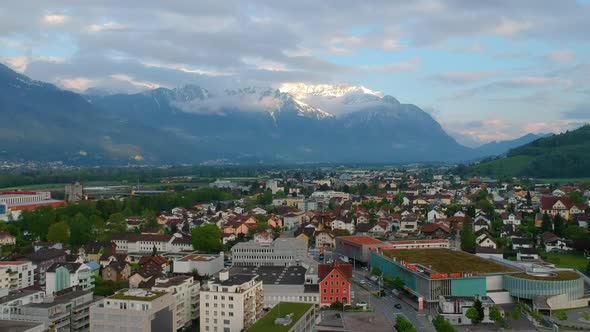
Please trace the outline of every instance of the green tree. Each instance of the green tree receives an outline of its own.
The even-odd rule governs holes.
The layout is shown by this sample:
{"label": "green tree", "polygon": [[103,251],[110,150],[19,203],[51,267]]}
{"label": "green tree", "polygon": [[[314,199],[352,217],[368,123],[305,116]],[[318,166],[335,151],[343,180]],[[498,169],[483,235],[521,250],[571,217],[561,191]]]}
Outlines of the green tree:
{"label": "green tree", "polygon": [[401,315],[397,315],[396,318],[395,326],[396,331],[401,332],[417,332],[417,329],[413,326],[411,322]]}
{"label": "green tree", "polygon": [[216,225],[212,224],[208,224],[201,227],[197,227],[193,229],[192,233],[192,237],[193,247],[196,250],[209,253],[216,253],[222,250],[222,243],[221,238],[222,234],[220,229]]}
{"label": "green tree", "polygon": [[478,316],[477,317],[477,323],[482,322],[485,316],[483,305],[482,302],[478,299],[476,299],[473,306],[477,312]]}
{"label": "green tree", "polygon": [[500,322],[503,318],[502,314],[500,310],[497,306],[493,306],[490,310],[489,315],[490,319],[496,323]]}
{"label": "green tree", "polygon": [[466,317],[470,319],[472,323],[472,324],[476,325],[480,322],[479,320],[479,316],[478,312],[474,307],[470,307],[467,311],[466,313]]}
{"label": "green tree", "polygon": [[70,234],[70,244],[75,247],[80,246],[92,241],[92,230],[86,218],[83,214],[79,213],[69,222]]}
{"label": "green tree", "polygon": [[569,195],[569,199],[571,203],[576,204],[582,204],[584,203],[584,199],[582,195],[578,192],[576,191],[572,191]]}
{"label": "green tree", "polygon": [[448,321],[444,319],[444,317],[440,315],[437,316],[437,317],[432,320],[432,322],[437,332],[457,332],[456,328]]}
{"label": "green tree", "polygon": [[47,236],[48,241],[52,242],[61,243],[68,243],[70,237],[68,224],[65,222],[59,222],[51,225],[49,228]]}
{"label": "green tree", "polygon": [[559,214],[556,214],[553,220],[553,225],[555,234],[559,236],[562,236],[564,232],[565,228],[565,225],[563,217]]}
{"label": "green tree", "polygon": [[273,200],[272,191],[269,189],[268,189],[262,194],[257,196],[257,204],[262,205],[268,205],[272,204],[272,198]]}
{"label": "green tree", "polygon": [[475,249],[476,245],[476,237],[474,231],[473,224],[469,221],[464,223],[463,228],[461,232],[461,249],[464,251],[472,251]]}
{"label": "green tree", "polygon": [[256,232],[262,232],[268,230],[270,228],[268,222],[264,221],[265,222],[258,222],[256,225]]}
{"label": "green tree", "polygon": [[544,213],[542,219],[542,227],[541,227],[543,232],[549,231],[553,231],[553,224],[551,220],[551,217],[546,213]]}

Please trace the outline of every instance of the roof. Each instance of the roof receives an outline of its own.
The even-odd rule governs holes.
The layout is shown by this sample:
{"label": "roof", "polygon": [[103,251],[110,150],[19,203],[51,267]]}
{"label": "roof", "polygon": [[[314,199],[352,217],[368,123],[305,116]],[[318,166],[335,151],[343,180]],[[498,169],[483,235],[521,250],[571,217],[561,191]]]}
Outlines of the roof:
{"label": "roof", "polygon": [[567,210],[571,207],[571,203],[568,197],[550,196],[544,196],[546,197],[541,197],[541,209],[546,210],[551,210],[555,204],[559,201],[564,205]]}
{"label": "roof", "polygon": [[[262,318],[258,320],[255,324],[246,330],[246,332],[288,332],[313,306],[313,304],[307,303],[294,303],[280,302]],[[285,325],[275,324],[275,320],[278,318],[285,318],[288,314],[293,314],[292,318],[289,324]]]}
{"label": "roof", "polygon": [[28,331],[35,330],[39,327],[43,330],[43,322],[29,322],[25,321],[7,320],[0,320],[0,330],[7,332],[24,332]]}
{"label": "roof", "polygon": [[173,237],[172,235],[158,234],[146,234],[124,233],[117,234],[113,234],[112,238],[113,242],[118,240],[120,241],[137,242],[141,241],[164,242],[168,242]]}
{"label": "roof", "polygon": [[100,264],[96,263],[98,262],[91,261],[85,264],[93,271],[101,269],[100,268]]}
{"label": "roof", "polygon": [[448,234],[451,234],[451,232],[449,228],[445,225],[439,224],[429,223],[431,224],[425,224],[422,229],[423,233],[433,233],[440,229],[441,230]]}
{"label": "roof", "polygon": [[503,249],[499,248],[496,249],[491,247],[485,247],[477,246],[475,250],[475,253],[478,254],[503,254]]}
{"label": "roof", "polygon": [[232,275],[231,273],[228,278],[228,279],[222,281],[218,279],[216,279],[216,281],[219,285],[224,286],[236,286],[241,285],[254,279],[258,276],[254,274],[238,273]]}
{"label": "roof", "polygon": [[319,264],[318,269],[318,276],[319,280],[323,280],[326,276],[334,270],[338,270],[344,277],[349,279],[352,278],[352,264],[346,263],[341,263],[337,261],[327,264]]}
{"label": "roof", "polygon": [[383,242],[374,238],[367,236],[357,235],[355,236],[345,236],[337,237],[337,240],[338,239],[363,245],[380,245],[384,244]]}
{"label": "roof", "polygon": [[174,277],[162,279],[157,279],[155,282],[154,287],[165,288],[167,288],[173,286],[178,286],[182,284],[192,277],[188,276],[176,276]]}
{"label": "roof", "polygon": [[531,241],[529,239],[520,237],[517,237],[512,239],[512,243],[515,244],[520,245],[531,244]]}
{"label": "roof", "polygon": [[70,273],[78,270],[82,264],[78,263],[66,262],[56,262],[51,265],[47,270],[47,272],[55,272],[57,268],[62,267],[66,268]]}
{"label": "roof", "polygon": [[58,249],[50,248],[46,248],[48,249],[41,249],[37,251],[36,252],[25,256],[26,257],[31,260],[31,261],[36,262],[44,261],[56,258],[62,256],[65,258],[66,254],[66,252],[62,250]]}
{"label": "roof", "polygon": [[435,271],[439,273],[462,273],[464,272],[476,274],[487,274],[509,272],[513,272],[513,269],[471,254],[459,250],[441,249],[438,248],[434,249],[401,249],[385,250],[383,254],[391,258],[395,258],[398,262],[402,261],[413,264],[420,264],[427,267],[431,267]]}
{"label": "roof", "polygon": [[257,275],[264,285],[301,285],[305,284],[305,275],[307,271],[303,266],[290,266],[286,267],[278,266],[261,266],[257,267],[243,266],[233,266],[230,270],[230,274],[253,274]]}
{"label": "roof", "polygon": [[156,256],[142,256],[139,260],[139,265],[143,265],[149,263],[147,262],[152,262],[158,264],[158,265],[162,265],[168,263],[168,260],[165,258],[161,256]]}

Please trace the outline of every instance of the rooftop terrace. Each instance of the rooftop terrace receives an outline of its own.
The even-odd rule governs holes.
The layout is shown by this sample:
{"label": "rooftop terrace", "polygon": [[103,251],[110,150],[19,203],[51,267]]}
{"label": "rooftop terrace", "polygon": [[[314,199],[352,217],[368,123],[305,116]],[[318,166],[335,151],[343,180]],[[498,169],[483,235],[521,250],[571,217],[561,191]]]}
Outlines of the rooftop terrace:
{"label": "rooftop terrace", "polygon": [[[288,332],[298,321],[314,304],[302,303],[292,303],[282,302],[278,304],[262,318],[245,331],[250,332]],[[291,323],[285,326],[275,324],[275,319],[284,317],[293,312],[293,315]]]}

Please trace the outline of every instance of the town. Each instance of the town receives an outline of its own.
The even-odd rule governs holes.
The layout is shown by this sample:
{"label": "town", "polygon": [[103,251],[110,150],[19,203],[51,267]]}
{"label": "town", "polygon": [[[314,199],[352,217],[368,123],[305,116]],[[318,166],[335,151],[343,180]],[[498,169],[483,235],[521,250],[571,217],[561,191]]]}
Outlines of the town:
{"label": "town", "polygon": [[185,178],[162,177],[159,185],[150,187],[117,183],[98,185],[74,182],[61,187],[4,190],[0,194],[0,331],[195,331],[223,332],[294,331],[477,331],[502,330],[534,331],[545,328],[590,329],[590,232],[590,182],[555,183],[513,178],[500,179],[460,176],[450,167],[407,166],[403,167],[342,167],[265,169],[246,176],[215,177],[188,187]]}

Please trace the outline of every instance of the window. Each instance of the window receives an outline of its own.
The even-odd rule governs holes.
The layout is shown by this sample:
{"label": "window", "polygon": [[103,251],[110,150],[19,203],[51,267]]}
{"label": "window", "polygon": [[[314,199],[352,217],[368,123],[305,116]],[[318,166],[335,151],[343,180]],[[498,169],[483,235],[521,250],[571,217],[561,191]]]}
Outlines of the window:
{"label": "window", "polygon": [[229,325],[230,324],[230,320],[224,320],[224,325]]}

